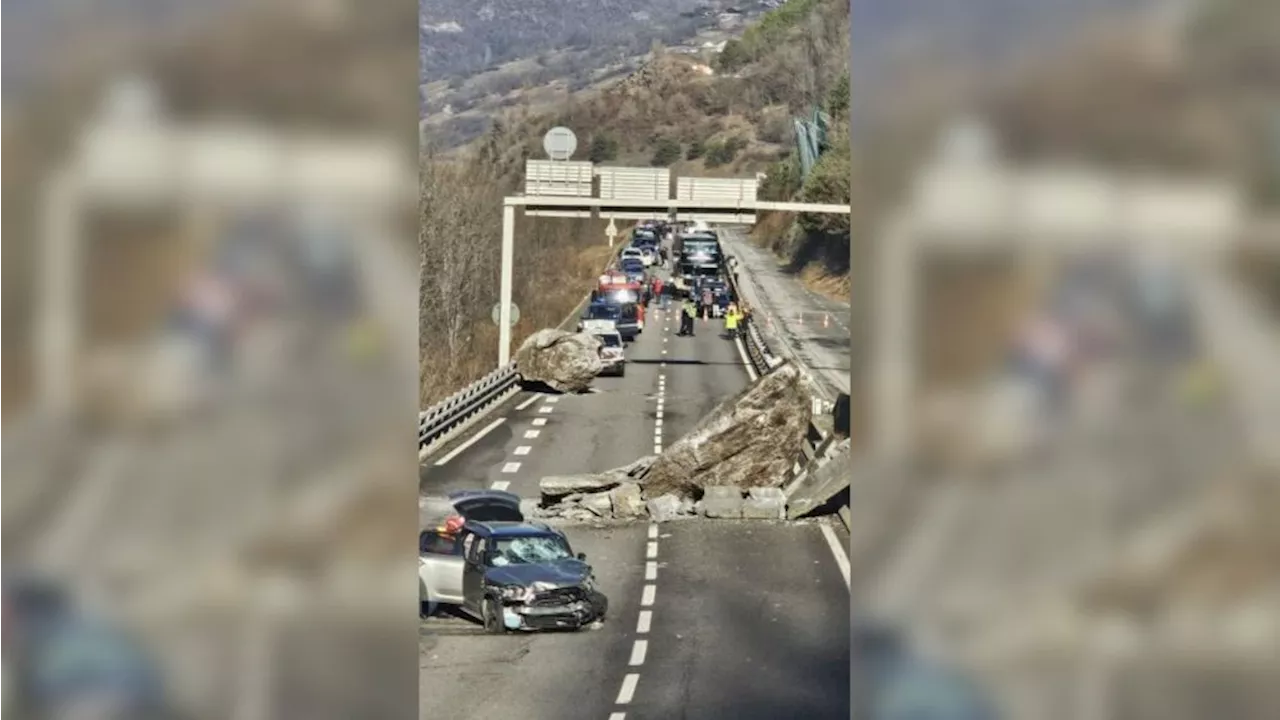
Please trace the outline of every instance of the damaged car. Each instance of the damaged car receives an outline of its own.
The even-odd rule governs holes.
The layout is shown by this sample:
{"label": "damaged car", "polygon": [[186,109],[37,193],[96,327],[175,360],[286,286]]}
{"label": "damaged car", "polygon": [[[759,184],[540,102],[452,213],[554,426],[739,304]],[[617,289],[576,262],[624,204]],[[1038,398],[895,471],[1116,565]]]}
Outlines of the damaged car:
{"label": "damaged car", "polygon": [[450,606],[482,622],[487,633],[581,628],[604,619],[608,604],[607,598],[596,586],[592,568],[583,553],[574,553],[565,533],[544,523],[527,521],[521,512],[517,495],[500,491],[480,490],[457,493],[449,497],[461,520],[420,533],[420,596],[427,607]]}

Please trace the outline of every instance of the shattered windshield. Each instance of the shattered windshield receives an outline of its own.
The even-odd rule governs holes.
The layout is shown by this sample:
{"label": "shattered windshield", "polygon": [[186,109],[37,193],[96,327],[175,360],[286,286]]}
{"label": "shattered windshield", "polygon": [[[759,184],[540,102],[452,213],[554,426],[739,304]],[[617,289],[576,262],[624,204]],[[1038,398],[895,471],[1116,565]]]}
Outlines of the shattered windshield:
{"label": "shattered windshield", "polygon": [[498,540],[494,550],[492,564],[499,567],[511,565],[548,563],[572,557],[569,547],[560,537],[547,535],[543,536],[520,537]]}

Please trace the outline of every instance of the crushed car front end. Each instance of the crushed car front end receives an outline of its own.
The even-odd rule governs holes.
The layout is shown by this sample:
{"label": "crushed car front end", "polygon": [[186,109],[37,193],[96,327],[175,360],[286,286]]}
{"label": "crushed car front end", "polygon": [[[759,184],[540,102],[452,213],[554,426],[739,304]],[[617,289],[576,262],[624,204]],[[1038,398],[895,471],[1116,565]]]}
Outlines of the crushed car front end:
{"label": "crushed car front end", "polygon": [[594,582],[589,579],[584,584],[568,587],[548,587],[539,582],[531,586],[509,586],[499,589],[503,602],[503,623],[508,630],[530,631],[551,630],[577,630],[603,618],[607,610],[608,599],[594,587]]}

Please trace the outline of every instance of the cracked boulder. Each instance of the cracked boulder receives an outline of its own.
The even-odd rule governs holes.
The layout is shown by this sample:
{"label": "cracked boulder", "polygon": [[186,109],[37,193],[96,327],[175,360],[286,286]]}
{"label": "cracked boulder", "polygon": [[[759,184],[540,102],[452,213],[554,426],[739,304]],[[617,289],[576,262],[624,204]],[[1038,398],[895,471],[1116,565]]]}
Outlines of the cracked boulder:
{"label": "cracked boulder", "polygon": [[647,497],[655,497],[670,493],[683,497],[701,496],[707,487],[730,485],[745,489],[756,487],[779,487],[785,483],[796,460],[801,454],[812,413],[812,388],[800,370],[790,363],[784,363],[758,380],[737,396],[720,404],[689,433],[667,449],[650,468],[644,483]]}
{"label": "cracked boulder", "polygon": [[543,329],[528,337],[515,354],[516,372],[525,383],[541,383],[559,392],[574,393],[586,391],[603,368],[599,355],[600,341],[592,335],[552,329]]}

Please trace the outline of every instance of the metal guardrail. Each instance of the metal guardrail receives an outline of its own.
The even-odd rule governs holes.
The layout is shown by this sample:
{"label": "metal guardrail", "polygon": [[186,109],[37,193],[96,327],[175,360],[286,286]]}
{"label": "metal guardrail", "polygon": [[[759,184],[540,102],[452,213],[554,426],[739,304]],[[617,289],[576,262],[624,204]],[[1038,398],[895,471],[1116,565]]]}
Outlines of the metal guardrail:
{"label": "metal guardrail", "polygon": [[427,410],[420,413],[418,431],[418,446],[420,455],[453,436],[486,410],[520,388],[515,362],[496,369],[476,382],[466,387]]}

